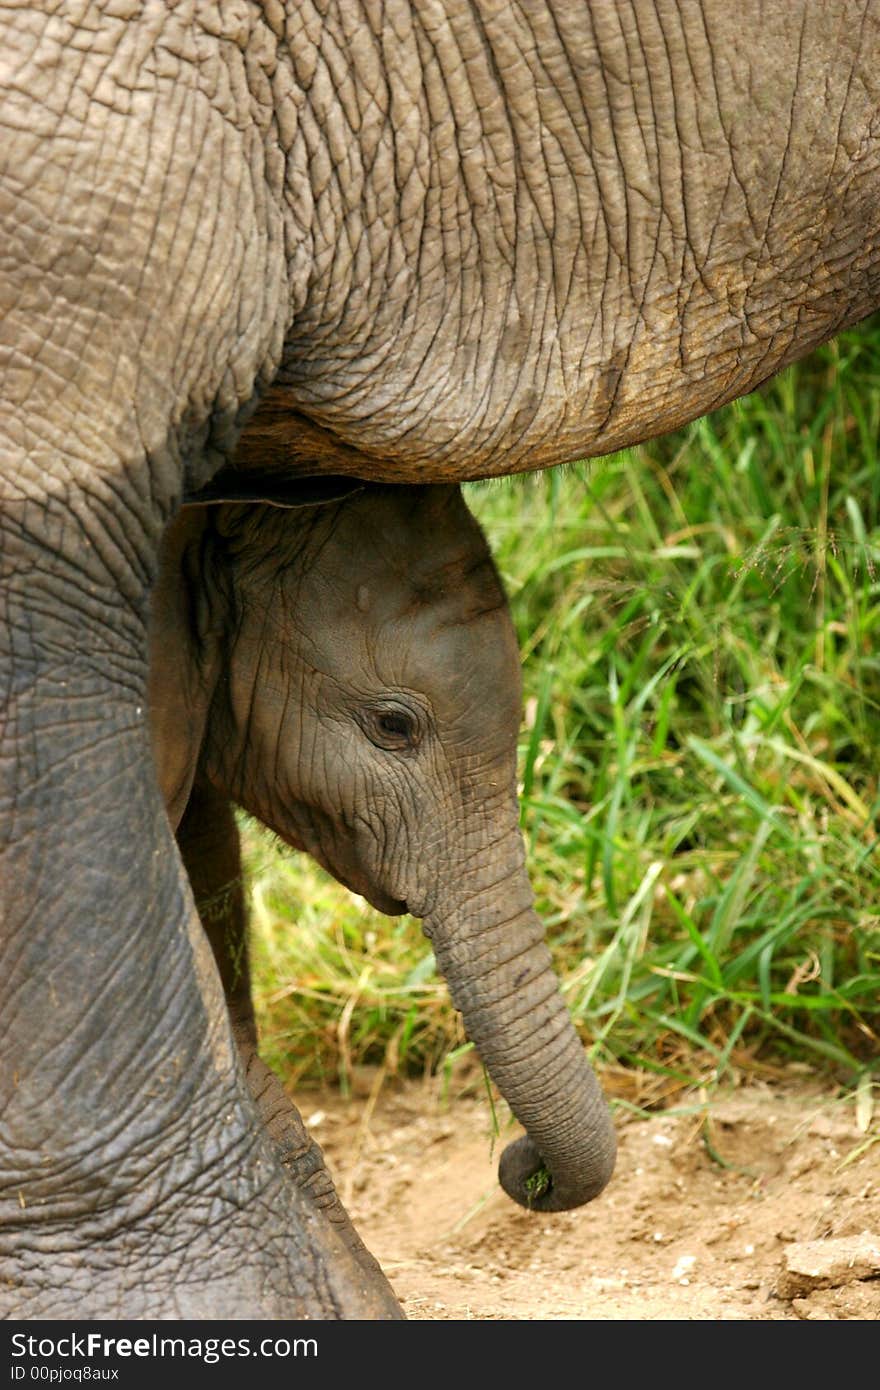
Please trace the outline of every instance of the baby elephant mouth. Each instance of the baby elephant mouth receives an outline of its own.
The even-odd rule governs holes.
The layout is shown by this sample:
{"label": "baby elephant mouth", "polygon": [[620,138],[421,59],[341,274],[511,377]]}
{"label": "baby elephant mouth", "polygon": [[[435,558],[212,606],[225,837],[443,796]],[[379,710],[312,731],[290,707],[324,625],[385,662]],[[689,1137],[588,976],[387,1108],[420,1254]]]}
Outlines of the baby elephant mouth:
{"label": "baby elephant mouth", "polygon": [[406,901],[394,898],[372,882],[358,870],[349,870],[343,873],[337,867],[331,870],[340,883],[351,891],[365,898],[373,907],[384,915],[397,916],[407,913],[408,907]]}
{"label": "baby elephant mouth", "polygon": [[362,897],[385,916],[398,916],[406,914],[409,909],[406,901],[393,897],[373,882],[357,862],[354,855],[344,864],[339,862],[343,855],[325,853],[319,845],[286,833],[284,837],[286,843],[295,850],[310,853],[315,860],[340,883],[350,891]]}
{"label": "baby elephant mouth", "polygon": [[407,903],[385,894],[382,890],[371,887],[368,892],[362,889],[354,889],[362,894],[373,907],[385,915],[396,916],[406,914],[408,910]]}
{"label": "baby elephant mouth", "polygon": [[406,901],[394,897],[376,883],[355,852],[344,854],[345,862],[338,862],[343,856],[334,856],[334,862],[324,864],[343,886],[364,898],[373,907],[384,915],[397,916],[405,914],[408,910]]}

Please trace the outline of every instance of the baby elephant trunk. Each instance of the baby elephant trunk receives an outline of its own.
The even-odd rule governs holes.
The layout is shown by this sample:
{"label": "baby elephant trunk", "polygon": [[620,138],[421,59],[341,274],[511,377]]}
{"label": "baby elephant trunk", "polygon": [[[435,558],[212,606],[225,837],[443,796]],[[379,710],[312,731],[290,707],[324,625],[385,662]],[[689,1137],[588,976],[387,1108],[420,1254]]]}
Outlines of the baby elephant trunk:
{"label": "baby elephant trunk", "polygon": [[[607,1105],[562,1000],[524,869],[519,864],[504,890],[495,885],[471,897],[447,918],[431,917],[424,923],[453,999],[489,1073],[527,1133],[506,1148],[500,1162],[499,1179],[506,1192],[522,1206],[541,1211],[566,1210],[586,1203],[603,1191],[614,1168],[616,1140]],[[519,861],[523,854],[517,835]]]}

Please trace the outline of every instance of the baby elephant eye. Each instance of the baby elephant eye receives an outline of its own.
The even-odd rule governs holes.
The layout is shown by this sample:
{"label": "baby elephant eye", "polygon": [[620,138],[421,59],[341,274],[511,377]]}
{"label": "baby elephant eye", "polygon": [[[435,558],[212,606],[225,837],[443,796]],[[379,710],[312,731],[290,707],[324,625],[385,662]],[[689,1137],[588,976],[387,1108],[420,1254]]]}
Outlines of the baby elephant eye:
{"label": "baby elephant eye", "polygon": [[375,745],[389,751],[403,751],[415,747],[419,741],[419,727],[414,715],[398,706],[393,708],[378,708],[367,711],[363,723],[366,734]]}
{"label": "baby elephant eye", "polygon": [[393,736],[397,735],[408,738],[412,731],[412,722],[408,717],[398,713],[387,713],[379,716],[378,721],[378,727],[383,733]]}

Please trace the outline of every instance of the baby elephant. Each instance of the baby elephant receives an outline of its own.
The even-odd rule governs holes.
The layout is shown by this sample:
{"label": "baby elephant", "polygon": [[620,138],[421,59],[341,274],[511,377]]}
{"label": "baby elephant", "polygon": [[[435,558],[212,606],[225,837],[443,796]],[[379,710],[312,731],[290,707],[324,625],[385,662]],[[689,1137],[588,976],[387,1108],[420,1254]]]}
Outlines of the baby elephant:
{"label": "baby elephant", "polygon": [[615,1143],[604,1101],[559,993],[525,870],[515,785],[516,746],[521,706],[519,655],[504,592],[482,534],[456,487],[366,487],[341,501],[300,509],[234,504],[185,509],[169,533],[154,607],[151,710],[159,781],[218,962],[253,1091],[299,1180],[311,1184],[333,1220],[346,1221],[295,1111],[258,1059],[242,943],[243,922],[237,844],[230,802],[238,803],[384,913],[419,916],[479,1055],[527,1132],[502,1154],[499,1180],[518,1203],[542,1210],[566,1209],[588,1201],[605,1186],[613,1166]]}

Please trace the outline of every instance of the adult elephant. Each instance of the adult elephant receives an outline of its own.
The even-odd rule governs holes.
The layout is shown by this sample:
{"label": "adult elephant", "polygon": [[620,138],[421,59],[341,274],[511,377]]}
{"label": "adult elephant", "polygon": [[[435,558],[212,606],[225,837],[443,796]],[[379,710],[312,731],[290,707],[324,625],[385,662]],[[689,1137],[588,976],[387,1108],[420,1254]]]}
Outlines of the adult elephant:
{"label": "adult elephant", "polygon": [[259,1128],[235,1057],[215,968],[207,953],[157,788],[146,721],[146,618],[162,532],[185,492],[205,487],[231,455],[255,402],[238,461],[292,477],[326,472],[400,481],[440,481],[512,472],[611,449],[672,427],[743,392],[878,304],[880,8],[876,0],[805,1],[526,0],[515,8],[485,0],[385,0],[384,4],[299,0],[77,0],[52,8],[0,0],[0,294],[0,458],[3,723],[0,727],[0,843],[2,847],[2,1305],[14,1315],[364,1316],[385,1314],[284,1175]]}

